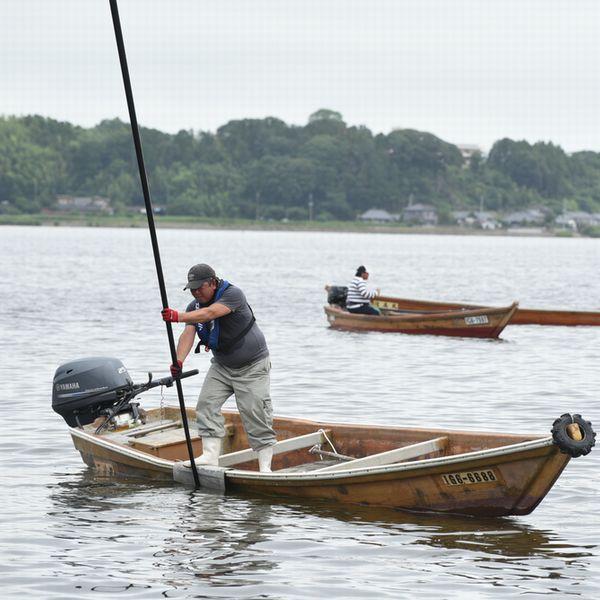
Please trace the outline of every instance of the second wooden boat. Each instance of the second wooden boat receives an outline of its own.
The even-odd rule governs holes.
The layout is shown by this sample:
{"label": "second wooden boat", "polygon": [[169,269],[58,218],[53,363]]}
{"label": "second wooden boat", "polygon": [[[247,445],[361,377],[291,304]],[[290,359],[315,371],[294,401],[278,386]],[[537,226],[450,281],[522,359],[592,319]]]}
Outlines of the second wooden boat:
{"label": "second wooden boat", "polygon": [[516,302],[507,307],[433,311],[424,313],[402,312],[395,308],[381,307],[383,313],[378,316],[364,315],[349,312],[336,305],[329,305],[324,308],[329,323],[332,328],[350,331],[370,331],[389,332],[483,338],[497,338],[513,316],[518,306]]}
{"label": "second wooden boat", "polygon": [[[514,315],[511,319],[510,324],[529,325],[580,326],[600,326],[600,311],[583,311],[540,309],[517,308]],[[447,310],[470,310],[484,307],[478,305],[455,302],[443,302],[401,298],[386,296],[379,296],[372,300],[373,305],[386,310],[413,311],[421,312]]]}

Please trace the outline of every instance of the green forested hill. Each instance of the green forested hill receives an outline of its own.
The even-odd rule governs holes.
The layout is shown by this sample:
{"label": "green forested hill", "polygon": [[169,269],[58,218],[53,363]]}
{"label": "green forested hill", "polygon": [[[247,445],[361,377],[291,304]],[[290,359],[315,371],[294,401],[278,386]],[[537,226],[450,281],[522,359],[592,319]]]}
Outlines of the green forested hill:
{"label": "green forested hill", "polygon": [[[428,133],[403,129],[376,135],[364,127],[347,127],[339,113],[322,109],[313,114],[304,127],[288,125],[277,118],[249,119],[228,122],[214,133],[183,131],[173,135],[142,127],[142,140],[154,204],[165,206],[170,214],[221,217],[306,219],[312,201],[315,219],[350,219],[373,206],[397,213],[411,201],[436,205],[443,223],[452,210],[479,208],[481,200],[487,210],[517,210],[534,205],[544,205],[559,213],[563,207],[600,213],[600,153],[580,152],[569,156],[557,145],[504,139],[496,142],[485,160],[477,154],[466,168],[458,148]],[[33,213],[52,207],[58,194],[107,196],[116,208],[143,204],[129,125],[117,120],[107,120],[90,129],[37,116],[0,118],[0,200],[3,212]]]}

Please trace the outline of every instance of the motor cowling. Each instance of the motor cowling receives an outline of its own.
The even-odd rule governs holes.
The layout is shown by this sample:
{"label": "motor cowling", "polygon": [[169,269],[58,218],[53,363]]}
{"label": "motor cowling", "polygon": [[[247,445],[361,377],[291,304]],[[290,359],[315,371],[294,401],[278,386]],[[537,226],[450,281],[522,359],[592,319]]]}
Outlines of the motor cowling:
{"label": "motor cowling", "polygon": [[329,286],[328,293],[327,302],[332,305],[336,305],[341,307],[345,309],[346,303],[348,288],[347,286]]}
{"label": "motor cowling", "polygon": [[120,360],[109,357],[91,357],[71,361],[60,366],[56,371],[53,382],[52,403],[53,410],[63,417],[69,426],[74,427],[82,426],[92,422],[122,400],[132,392],[134,384],[126,368]]}

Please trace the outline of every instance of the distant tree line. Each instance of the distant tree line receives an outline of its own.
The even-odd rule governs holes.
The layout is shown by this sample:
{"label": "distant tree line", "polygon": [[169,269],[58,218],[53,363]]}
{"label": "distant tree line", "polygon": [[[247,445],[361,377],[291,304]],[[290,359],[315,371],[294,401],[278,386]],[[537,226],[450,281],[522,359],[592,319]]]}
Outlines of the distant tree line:
{"label": "distant tree line", "polygon": [[[373,206],[398,214],[410,201],[435,205],[443,223],[453,210],[477,209],[482,202],[487,210],[508,211],[544,204],[556,214],[563,209],[600,212],[600,153],[583,152],[567,155],[558,145],[542,142],[534,144],[506,139],[496,142],[486,159],[476,153],[466,166],[458,147],[425,132],[405,129],[375,135],[365,127],[348,127],[338,112],[322,109],[311,115],[306,126],[291,126],[276,118],[234,120],[219,128],[216,133],[183,131],[173,135],[142,127],[141,134],[153,201],[174,215],[266,219],[307,219],[310,205],[315,220],[349,220]],[[90,129],[38,116],[0,118],[0,206],[3,211],[33,213],[52,208],[58,194],[107,196],[117,210],[143,205],[129,125],[118,120],[106,120]]]}

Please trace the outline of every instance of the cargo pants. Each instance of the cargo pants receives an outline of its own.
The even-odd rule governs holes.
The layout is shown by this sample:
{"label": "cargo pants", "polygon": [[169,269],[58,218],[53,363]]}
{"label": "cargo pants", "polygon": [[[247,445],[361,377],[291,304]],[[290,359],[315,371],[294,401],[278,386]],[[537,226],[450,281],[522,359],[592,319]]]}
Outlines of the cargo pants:
{"label": "cargo pants", "polygon": [[213,360],[205,378],[196,406],[199,437],[216,437],[223,438],[226,434],[224,425],[225,421],[220,409],[225,401],[234,393],[236,402],[251,448],[256,451],[274,444],[277,440],[272,425],[272,405],[270,395],[270,356],[254,362],[235,369],[221,365]]}

